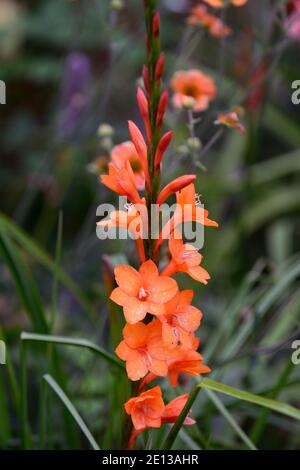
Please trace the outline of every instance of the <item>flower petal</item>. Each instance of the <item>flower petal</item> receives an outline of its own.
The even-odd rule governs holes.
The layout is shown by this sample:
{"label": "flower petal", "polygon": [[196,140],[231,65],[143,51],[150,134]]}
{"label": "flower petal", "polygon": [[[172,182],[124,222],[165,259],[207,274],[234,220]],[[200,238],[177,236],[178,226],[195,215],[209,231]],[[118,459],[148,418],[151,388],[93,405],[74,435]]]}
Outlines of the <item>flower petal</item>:
{"label": "flower petal", "polygon": [[138,271],[137,271],[132,267],[128,265],[121,265],[116,267],[114,271],[115,275],[116,282],[123,291],[130,296],[136,297],[139,291],[142,286],[142,279]]}

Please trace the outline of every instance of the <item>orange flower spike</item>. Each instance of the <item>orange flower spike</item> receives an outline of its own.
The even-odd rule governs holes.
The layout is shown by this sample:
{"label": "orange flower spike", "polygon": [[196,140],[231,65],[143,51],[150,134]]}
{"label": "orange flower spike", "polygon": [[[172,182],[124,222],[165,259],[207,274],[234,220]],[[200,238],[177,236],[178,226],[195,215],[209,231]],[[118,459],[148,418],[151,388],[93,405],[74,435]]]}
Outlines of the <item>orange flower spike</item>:
{"label": "orange flower spike", "polygon": [[156,169],[159,168],[161,162],[164,154],[166,150],[170,143],[173,136],[173,132],[171,131],[167,131],[160,140],[158,144],[157,149],[155,155],[154,164]]}
{"label": "orange flower spike", "polygon": [[199,70],[192,69],[187,71],[178,71],[174,74],[171,82],[171,86],[174,92],[173,101],[174,106],[178,108],[182,108],[186,106],[186,103],[193,103],[192,109],[196,112],[205,111],[208,107],[211,101],[216,97],[217,91],[215,83],[213,79]]}
{"label": "orange flower spike", "polygon": [[192,290],[185,290],[178,293],[175,298],[165,305],[165,314],[158,317],[162,324],[162,338],[167,348],[172,348],[180,345],[184,349],[193,349],[195,339],[193,333],[199,328],[202,316],[202,314],[200,310],[191,305],[194,293]]}
{"label": "orange flower spike", "polygon": [[176,281],[169,277],[159,275],[157,267],[152,260],[148,260],[140,267],[139,271],[128,265],[121,265],[115,268],[115,277],[118,287],[114,289],[110,297],[114,302],[123,307],[125,317],[128,323],[134,324],[144,319],[148,312],[155,315],[164,313],[164,304],[172,299],[176,295],[178,288]]}
{"label": "orange flower spike", "polygon": [[135,124],[134,122],[129,120],[128,123],[129,132],[132,140],[140,159],[145,175],[147,185],[149,186],[149,177],[148,166],[147,151],[147,147],[144,139],[142,134],[139,129]]}
{"label": "orange flower spike", "polygon": [[168,372],[166,352],[161,341],[161,323],[157,320],[146,325],[142,322],[138,322],[133,325],[127,323],[123,330],[123,335],[124,339],[118,346],[115,351],[119,358],[126,361],[126,370],[129,378],[133,381],[143,378],[149,371],[156,376],[166,376]]}
{"label": "orange flower spike", "polygon": [[124,168],[126,161],[129,161],[132,168],[137,189],[139,190],[143,190],[145,186],[145,177],[142,165],[134,145],[131,141],[127,141],[113,147],[111,154],[111,159],[115,166],[120,170]]}
{"label": "orange flower spike", "polygon": [[189,244],[184,244],[182,238],[177,238],[178,236],[173,232],[169,240],[169,249],[171,253],[172,258],[169,264],[162,272],[162,274],[170,276],[177,272],[184,272],[190,275],[194,279],[204,284],[207,284],[207,282],[210,278],[210,276],[206,270],[200,266],[202,260],[202,256],[193,245]]}
{"label": "orange flower spike", "polygon": [[149,116],[148,103],[143,91],[139,86],[138,88],[137,95],[137,99],[140,112],[143,119],[146,132],[148,141],[150,144],[151,140],[151,132],[150,127]]}
{"label": "orange flower spike", "polygon": [[169,357],[167,362],[168,366],[168,375],[170,382],[172,386],[177,386],[178,382],[178,378],[180,374],[184,374],[194,376],[196,376],[211,372],[211,369],[207,366],[203,364],[203,360],[202,355],[192,349],[187,351],[177,348],[173,351],[173,357],[169,351]]}
{"label": "orange flower spike", "polygon": [[130,399],[125,403],[125,409],[127,414],[131,416],[132,420],[135,430],[140,431],[144,430],[147,428],[159,428],[161,425],[161,418],[164,411],[165,407],[162,397],[161,387],[157,386],[147,391],[142,393],[138,396]]}
{"label": "orange flower spike", "polygon": [[161,191],[158,197],[157,202],[159,205],[163,204],[168,197],[175,193],[194,182],[195,178],[196,180],[196,175],[184,175],[175,179],[166,185]]}
{"label": "orange flower spike", "polygon": [[[175,423],[182,411],[187,402],[189,396],[188,394],[184,394],[184,395],[179,396],[174,399],[167,404],[165,408],[161,418],[162,424],[173,423]],[[183,424],[186,425],[192,425],[196,423],[196,421],[189,416],[192,411],[193,410],[190,410],[187,417],[185,419]]]}

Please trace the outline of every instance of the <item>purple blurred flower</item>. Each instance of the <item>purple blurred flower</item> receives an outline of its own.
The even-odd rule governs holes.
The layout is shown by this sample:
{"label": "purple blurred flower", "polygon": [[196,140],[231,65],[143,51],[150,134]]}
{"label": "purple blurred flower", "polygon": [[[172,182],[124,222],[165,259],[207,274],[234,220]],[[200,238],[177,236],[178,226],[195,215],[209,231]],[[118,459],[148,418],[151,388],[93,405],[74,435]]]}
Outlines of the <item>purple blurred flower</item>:
{"label": "purple blurred flower", "polygon": [[91,76],[91,65],[89,57],[86,54],[77,52],[73,52],[67,57],[61,95],[61,107],[58,120],[58,133],[60,137],[70,137],[77,128],[81,118],[82,114],[86,107],[87,101],[87,94]]}

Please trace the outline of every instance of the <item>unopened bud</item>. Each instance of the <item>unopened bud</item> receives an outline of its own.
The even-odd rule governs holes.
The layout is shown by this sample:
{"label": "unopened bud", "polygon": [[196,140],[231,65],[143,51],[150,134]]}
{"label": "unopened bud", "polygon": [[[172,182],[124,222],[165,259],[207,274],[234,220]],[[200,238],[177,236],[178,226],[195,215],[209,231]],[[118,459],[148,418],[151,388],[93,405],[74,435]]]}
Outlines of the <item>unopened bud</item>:
{"label": "unopened bud", "polygon": [[98,129],[98,136],[101,138],[105,138],[110,137],[114,134],[114,130],[112,126],[108,124],[104,123],[105,124],[101,124]]}
{"label": "unopened bud", "polygon": [[202,145],[202,144],[199,138],[195,137],[189,137],[187,141],[188,148],[191,150],[197,150],[201,149]]}
{"label": "unopened bud", "polygon": [[110,4],[111,8],[117,10],[121,10],[124,6],[124,1],[122,0],[111,0]]}

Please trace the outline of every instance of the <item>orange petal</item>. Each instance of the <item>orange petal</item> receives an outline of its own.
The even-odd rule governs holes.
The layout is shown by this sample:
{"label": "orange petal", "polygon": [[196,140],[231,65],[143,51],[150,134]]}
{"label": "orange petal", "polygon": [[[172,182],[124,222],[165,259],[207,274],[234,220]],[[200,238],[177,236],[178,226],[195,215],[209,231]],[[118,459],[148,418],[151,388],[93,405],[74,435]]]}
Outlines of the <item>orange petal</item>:
{"label": "orange petal", "polygon": [[142,302],[137,299],[138,298],[133,297],[129,297],[127,302],[123,309],[124,311],[124,315],[128,323],[134,324],[144,319],[147,313],[148,308],[147,303],[148,302]]}
{"label": "orange petal", "polygon": [[131,297],[126,294],[120,287],[116,287],[112,292],[110,296],[110,299],[117,304],[121,306],[124,306],[126,303]]}
{"label": "orange petal", "polygon": [[115,352],[120,359],[125,360],[127,359],[131,352],[131,350],[128,346],[125,341],[121,341],[119,345],[117,347],[115,351]]}
{"label": "orange petal", "polygon": [[193,267],[189,267],[188,270],[188,274],[194,279],[199,282],[204,283],[202,284],[207,284],[207,282],[210,278],[210,276],[208,272],[203,268],[199,266],[195,266]]}
{"label": "orange petal", "polygon": [[158,269],[155,263],[151,260],[147,260],[147,261],[143,263],[139,269],[139,272],[143,279],[147,282],[155,282],[159,274]]}
{"label": "orange petal", "polygon": [[120,288],[127,294],[132,297],[136,297],[139,291],[142,286],[142,279],[139,273],[132,267],[128,265],[120,265],[115,268],[114,272],[116,281]]}
{"label": "orange petal", "polygon": [[175,280],[169,277],[165,276],[160,276],[152,283],[148,284],[147,289],[150,295],[149,301],[159,304],[165,303],[169,301],[177,294],[178,290],[178,286]]}
{"label": "orange petal", "polygon": [[147,325],[141,322],[140,322],[133,325],[134,324],[126,324],[123,330],[123,335],[126,342],[129,347],[133,349],[136,349],[145,345],[148,336]]}
{"label": "orange petal", "polygon": [[137,351],[133,351],[126,363],[126,369],[128,377],[133,381],[134,381],[138,380],[142,378],[146,375],[148,371],[148,367],[146,361],[145,356]]}

